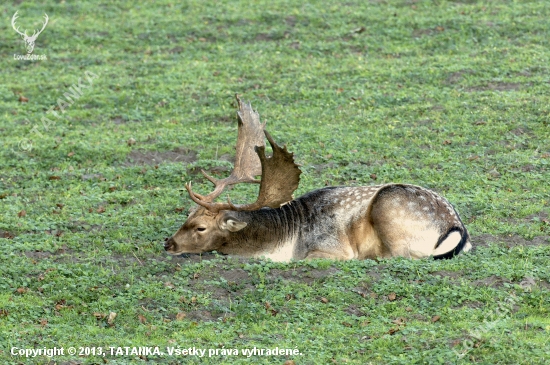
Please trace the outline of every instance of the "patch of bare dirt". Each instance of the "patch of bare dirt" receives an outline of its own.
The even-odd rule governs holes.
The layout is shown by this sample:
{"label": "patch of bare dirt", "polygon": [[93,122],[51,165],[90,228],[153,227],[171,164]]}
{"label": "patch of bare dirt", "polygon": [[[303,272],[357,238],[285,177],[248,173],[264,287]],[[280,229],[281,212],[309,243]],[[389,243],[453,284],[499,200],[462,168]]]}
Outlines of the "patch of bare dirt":
{"label": "patch of bare dirt", "polygon": [[425,36],[429,36],[443,32],[445,29],[441,26],[437,26],[433,28],[419,29],[417,29],[413,30],[412,35],[413,38],[421,38]]}
{"label": "patch of bare dirt", "polygon": [[510,134],[511,133],[517,136],[521,136],[525,134],[530,137],[534,136],[534,135],[530,129],[525,127],[520,127],[510,130]]}
{"label": "patch of bare dirt", "polygon": [[0,230],[0,238],[13,239],[15,236],[15,234],[8,231],[6,231]]}
{"label": "patch of bare dirt", "polygon": [[40,251],[26,251],[24,253],[27,258],[34,259],[41,259],[48,258],[54,254],[50,252]]}
{"label": "patch of bare dirt", "polygon": [[156,165],[165,162],[182,162],[189,163],[197,161],[197,152],[184,148],[176,148],[175,150],[162,152],[154,151],[134,150],[128,154],[126,162],[124,164],[125,166]]}
{"label": "patch of bare dirt", "polygon": [[357,305],[353,304],[350,304],[345,310],[344,308],[344,312],[350,315],[351,315],[359,317],[367,316],[367,314],[360,309],[359,308]]}
{"label": "patch of bare dirt", "polygon": [[518,235],[501,236],[497,236],[488,234],[480,234],[482,235],[472,236],[471,241],[474,249],[477,247],[487,247],[491,243],[504,244],[508,247],[521,246],[534,246],[545,245],[550,244],[550,236],[540,236],[536,237],[531,240],[528,240]]}
{"label": "patch of bare dirt", "polygon": [[245,283],[249,281],[249,273],[241,268],[234,268],[236,269],[231,269],[211,271],[204,273],[199,277],[195,279],[197,283],[202,283],[206,281],[216,280],[221,278],[226,281],[229,286]]}
{"label": "patch of bare dirt", "polygon": [[459,271],[458,272],[454,271],[440,270],[441,271],[436,271],[431,273],[431,275],[436,276],[444,277],[457,278],[463,277],[463,272]]}
{"label": "patch of bare dirt", "polygon": [[[485,85],[481,85],[467,88],[464,90],[468,92],[489,91],[515,91],[521,89],[524,85],[520,83],[504,82],[492,82]],[[528,86],[530,85],[525,85]]]}
{"label": "patch of bare dirt", "polygon": [[39,260],[51,258],[57,259],[62,257],[66,258],[67,257],[72,257],[75,251],[71,249],[64,245],[64,246],[58,249],[54,252],[41,251],[37,250],[33,251],[25,251],[23,254],[28,258],[35,260]]}
{"label": "patch of bare dirt", "polygon": [[447,84],[451,84],[450,85],[458,83],[462,80],[464,75],[471,75],[475,73],[471,70],[469,69],[466,69],[462,70],[450,73],[447,78]]}
{"label": "patch of bare dirt", "polygon": [[491,275],[490,277],[473,281],[472,284],[475,286],[484,286],[494,288],[498,288],[502,287],[504,283],[511,283],[511,281],[505,278],[500,277],[495,275]]}
{"label": "patch of bare dirt", "polygon": [[295,26],[297,23],[298,22],[296,16],[287,16],[284,20],[287,26],[291,27],[295,27]]}
{"label": "patch of bare dirt", "polygon": [[190,320],[191,321],[200,321],[209,322],[217,320],[210,311],[204,310],[195,310],[197,311],[192,311],[187,313],[186,319]]}
{"label": "patch of bare dirt", "polygon": [[476,301],[466,301],[462,303],[458,306],[452,308],[454,309],[458,309],[464,307],[468,307],[474,309],[476,309],[484,307],[484,304],[480,302]]}
{"label": "patch of bare dirt", "polygon": [[340,271],[338,269],[331,267],[326,269],[312,269],[305,272],[300,272],[296,270],[286,271],[275,269],[271,270],[265,277],[271,280],[281,278],[287,281],[302,282],[308,284],[310,284],[316,281],[318,282],[322,282],[328,277]]}

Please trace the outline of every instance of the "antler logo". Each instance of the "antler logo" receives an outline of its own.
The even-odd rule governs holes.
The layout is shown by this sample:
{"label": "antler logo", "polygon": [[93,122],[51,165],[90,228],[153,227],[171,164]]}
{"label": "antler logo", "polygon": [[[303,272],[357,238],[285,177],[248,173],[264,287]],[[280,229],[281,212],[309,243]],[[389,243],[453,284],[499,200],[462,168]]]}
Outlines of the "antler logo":
{"label": "antler logo", "polygon": [[45,28],[48,23],[49,18],[48,18],[47,14],[43,15],[45,20],[43,24],[42,29],[39,31],[34,30],[33,35],[29,36],[24,32],[19,31],[19,27],[16,26],[16,21],[18,17],[18,10],[13,16],[11,23],[13,28],[17,33],[21,35],[23,39],[26,44],[27,53],[30,55],[33,51],[35,44],[37,38]]}

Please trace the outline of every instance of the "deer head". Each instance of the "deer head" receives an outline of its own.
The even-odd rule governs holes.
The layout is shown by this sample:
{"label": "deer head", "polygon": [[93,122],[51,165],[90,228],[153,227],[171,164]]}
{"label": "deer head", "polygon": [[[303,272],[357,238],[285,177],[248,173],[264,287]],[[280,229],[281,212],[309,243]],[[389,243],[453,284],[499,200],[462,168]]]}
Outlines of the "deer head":
{"label": "deer head", "polygon": [[[215,185],[214,191],[207,195],[201,195],[193,191],[190,183],[185,185],[190,197],[198,206],[191,210],[188,219],[174,235],[165,241],[164,247],[167,252],[174,255],[185,253],[197,253],[218,250],[222,245],[226,244],[231,234],[242,230],[247,226],[246,222],[239,220],[235,212],[244,211],[254,211],[264,207],[277,208],[293,199],[292,194],[298,187],[301,171],[294,162],[293,155],[287,151],[286,146],[282,148],[276,144],[268,132],[264,130],[265,124],[260,123],[259,114],[253,110],[250,104],[243,103],[237,95],[239,110],[237,114],[238,118],[238,133],[236,151],[236,159],[234,168],[229,177],[220,180],[208,175],[205,171],[201,171],[204,176]],[[249,204],[235,205],[229,199],[223,203],[213,201],[220,196],[226,187],[240,183],[260,183],[259,195],[256,202]],[[265,150],[264,133],[274,151],[272,157],[266,157]],[[258,175],[262,175],[260,180],[254,179]]]}
{"label": "deer head", "polygon": [[19,31],[19,27],[16,27],[16,20],[18,17],[17,10],[16,13],[13,15],[11,23],[13,28],[17,33],[21,35],[26,44],[27,52],[29,54],[31,54],[34,48],[36,39],[45,28],[47,24],[49,19],[46,13],[44,16],[45,22],[44,20],[42,28],[40,31],[34,31],[32,36],[27,36],[26,31],[24,32]]}

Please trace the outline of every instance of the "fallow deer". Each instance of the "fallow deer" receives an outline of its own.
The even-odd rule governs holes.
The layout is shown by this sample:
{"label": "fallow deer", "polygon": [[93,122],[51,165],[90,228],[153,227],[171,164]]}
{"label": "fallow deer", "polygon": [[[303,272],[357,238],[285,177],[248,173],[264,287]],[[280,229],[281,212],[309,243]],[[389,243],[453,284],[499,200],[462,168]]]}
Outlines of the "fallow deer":
{"label": "fallow deer", "polygon": [[[204,196],[194,192],[190,183],[185,185],[190,198],[199,205],[191,209],[187,220],[172,237],[165,239],[164,248],[170,254],[199,253],[211,251],[247,257],[263,257],[278,261],[324,258],[345,260],[355,259],[395,257],[420,258],[432,256],[436,258],[449,258],[472,247],[467,230],[456,211],[448,201],[432,191],[418,186],[393,183],[373,186],[351,187],[327,187],[310,192],[294,200],[292,194],[298,187],[301,171],[294,161],[293,154],[276,144],[259,119],[259,114],[237,97],[239,107],[238,116],[238,136],[234,169],[228,178],[219,180],[202,171],[203,175],[215,185],[214,192]],[[226,203],[214,202],[227,186],[238,183],[260,183],[259,195],[255,203],[239,205],[234,204],[228,199]],[[264,133],[273,150],[273,157],[265,157]],[[261,174],[260,181],[254,178]]]}

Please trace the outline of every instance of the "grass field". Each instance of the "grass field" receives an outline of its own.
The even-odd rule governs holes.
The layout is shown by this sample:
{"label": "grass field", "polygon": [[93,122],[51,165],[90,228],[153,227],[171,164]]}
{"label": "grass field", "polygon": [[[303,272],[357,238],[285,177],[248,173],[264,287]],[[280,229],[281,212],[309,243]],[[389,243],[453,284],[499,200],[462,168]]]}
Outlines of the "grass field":
{"label": "grass field", "polygon": [[[550,364],[550,2],[542,1],[349,0],[341,3],[318,1],[156,1],[139,4],[129,1],[43,1],[10,1],[1,6],[0,49],[0,362],[4,364],[179,364]],[[405,181],[438,191],[456,206],[471,234],[474,251],[451,260],[311,261],[284,264],[209,254],[172,258],[165,254],[160,243],[178,229],[192,204],[182,185],[192,179],[198,192],[212,189],[198,171],[202,168],[224,177],[231,167],[236,133],[234,93],[253,103],[275,139],[294,152],[303,172],[298,195],[326,185],[365,185]],[[48,56],[42,61],[15,60],[13,54],[26,54],[24,40],[11,28],[11,18],[17,10],[20,29],[39,29],[45,12],[50,23],[37,39],[33,54]],[[63,357],[11,355],[19,349],[49,349],[64,347]],[[256,192],[244,186],[230,191],[234,202],[253,201]],[[165,355],[126,354],[124,347],[157,346]],[[171,349],[205,349],[204,356],[166,353]],[[290,349],[291,355],[272,354],[275,348]],[[248,353],[253,349],[270,349],[270,354]]]}

